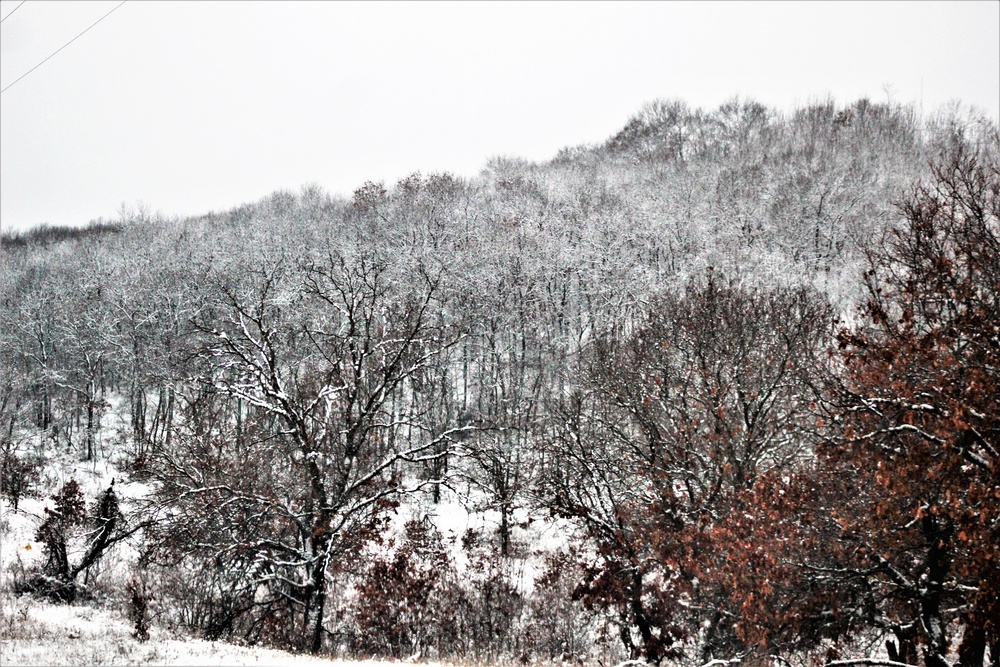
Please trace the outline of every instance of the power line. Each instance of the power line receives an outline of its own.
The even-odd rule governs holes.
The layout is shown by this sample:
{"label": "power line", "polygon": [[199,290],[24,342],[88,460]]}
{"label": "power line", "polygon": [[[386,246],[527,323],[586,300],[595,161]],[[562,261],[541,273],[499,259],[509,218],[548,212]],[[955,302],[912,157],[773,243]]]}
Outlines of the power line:
{"label": "power line", "polygon": [[7,86],[0,90],[0,94],[6,91],[46,62],[86,33],[127,2],[129,0],[124,0],[72,39],[22,75],[17,79]]}
{"label": "power line", "polygon": [[0,18],[0,23],[1,23],[6,20],[24,4],[28,0],[22,0],[18,5],[5,16],[2,18]]}

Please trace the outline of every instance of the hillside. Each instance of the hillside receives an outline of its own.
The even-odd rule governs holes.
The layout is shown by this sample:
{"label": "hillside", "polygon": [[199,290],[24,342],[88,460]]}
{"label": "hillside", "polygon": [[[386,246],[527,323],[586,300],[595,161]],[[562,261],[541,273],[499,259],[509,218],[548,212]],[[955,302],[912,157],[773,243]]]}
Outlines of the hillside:
{"label": "hillside", "polygon": [[548,662],[751,665],[774,659],[798,665],[858,658],[932,667],[984,664],[1000,655],[996,600],[1000,589],[1000,427],[997,328],[1000,324],[1000,134],[990,121],[943,112],[925,121],[911,108],[862,100],[843,106],[823,101],[786,114],[736,99],[710,112],[675,101],[650,103],[603,144],[568,148],[544,164],[494,157],[475,179],[416,173],[394,184],[366,182],[345,200],[312,185],[200,217],[179,219],[138,209],[82,230],[44,229],[3,237],[0,249],[0,453],[2,468],[2,641],[26,661],[36,637],[16,629],[19,605],[82,604],[132,624],[136,640],[196,637],[347,658]]}

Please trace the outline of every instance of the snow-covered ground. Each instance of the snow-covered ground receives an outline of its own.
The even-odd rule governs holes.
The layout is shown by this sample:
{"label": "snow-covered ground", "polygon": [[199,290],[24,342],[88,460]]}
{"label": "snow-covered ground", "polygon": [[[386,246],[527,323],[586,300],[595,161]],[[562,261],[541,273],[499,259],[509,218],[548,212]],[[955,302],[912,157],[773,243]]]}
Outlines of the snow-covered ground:
{"label": "snow-covered ground", "polygon": [[[115,489],[120,501],[126,504],[148,492],[146,485],[127,482],[108,460],[80,461],[71,452],[47,452],[41,481],[35,493],[20,500],[18,511],[14,511],[8,499],[0,497],[0,589],[10,588],[14,568],[28,568],[41,563],[42,545],[34,540],[35,531],[45,519],[45,508],[54,506],[50,496],[71,479],[77,482],[87,502],[92,503],[110,485],[112,478],[116,480]],[[71,558],[78,555],[77,551],[82,550],[85,543],[71,544]],[[118,553],[127,550],[128,544],[116,547]],[[110,565],[114,559],[109,558],[103,565]]]}
{"label": "snow-covered ground", "polygon": [[[356,662],[326,659],[257,647],[249,647],[178,636],[177,631],[151,624],[149,641],[141,643],[132,637],[133,627],[124,614],[124,603],[107,595],[109,590],[121,590],[136,556],[136,544],[126,542],[115,545],[96,566],[97,583],[88,590],[90,598],[71,605],[58,605],[27,596],[13,597],[13,581],[28,570],[42,565],[43,546],[35,540],[35,532],[45,518],[45,508],[54,506],[49,496],[73,478],[90,504],[115,480],[115,490],[126,514],[131,503],[149,493],[149,486],[131,481],[116,465],[115,439],[106,437],[115,430],[105,427],[97,460],[87,462],[79,460],[79,452],[47,444],[44,453],[46,464],[35,494],[21,499],[17,512],[6,498],[0,498],[0,667],[11,665],[147,665],[301,665],[334,664],[351,667],[392,664],[376,661]],[[441,503],[434,504],[425,492],[405,498],[392,522],[391,531],[401,538],[405,522],[412,519],[430,519],[436,526],[460,573],[467,566],[468,556],[462,548],[462,536],[471,529],[493,540],[500,516],[493,510],[470,511],[470,506],[484,499],[463,497],[451,490],[443,490]],[[514,585],[529,594],[540,564],[537,550],[552,551],[566,544],[565,527],[550,519],[530,518],[527,510],[519,507],[512,518],[512,539],[525,547],[511,574]],[[86,544],[78,541],[71,545],[70,559],[77,557]],[[113,411],[106,422],[119,422],[123,418]],[[33,449],[41,454],[42,443],[35,441]]]}
{"label": "snow-covered ground", "polygon": [[[173,631],[152,624],[148,641],[140,643],[133,636],[133,628],[121,609],[85,603],[58,605],[27,596],[11,597],[10,592],[14,570],[39,564],[43,549],[33,538],[34,531],[44,515],[44,507],[52,503],[41,498],[23,499],[16,514],[5,500],[0,500],[0,594],[0,666],[25,665],[284,665],[292,666],[335,665],[342,667],[382,667],[394,663],[378,661],[344,661],[257,647],[240,646],[223,642],[180,637]],[[463,504],[450,499],[439,505],[418,502],[401,507],[396,523],[422,515],[430,517],[440,529],[447,544],[452,545],[454,557],[461,557],[460,537],[467,530],[488,528],[491,517],[468,513]],[[90,470],[92,464],[77,464],[83,467],[73,475],[87,490],[88,499],[107,485],[114,470]],[[127,566],[119,557],[104,559],[102,577],[116,576],[108,569]],[[522,538],[544,541],[547,536],[523,534]],[[521,586],[530,589],[531,577],[522,575]]]}
{"label": "snow-covered ground", "polygon": [[391,664],[377,661],[340,661],[257,647],[245,647],[196,639],[180,639],[157,628],[152,628],[148,642],[140,643],[132,637],[130,625],[124,617],[113,612],[82,605],[56,605],[26,597],[0,600],[0,666],[22,665],[265,665],[299,667],[338,665],[342,667],[370,667]]}

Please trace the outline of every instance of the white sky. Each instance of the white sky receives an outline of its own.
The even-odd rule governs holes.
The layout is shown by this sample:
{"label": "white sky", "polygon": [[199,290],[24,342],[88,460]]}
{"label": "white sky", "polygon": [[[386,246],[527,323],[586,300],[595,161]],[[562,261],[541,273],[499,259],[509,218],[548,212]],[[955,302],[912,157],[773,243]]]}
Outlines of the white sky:
{"label": "white sky", "polygon": [[[315,183],[336,194],[348,195],[366,180],[393,181],[415,170],[474,176],[494,155],[515,155],[538,161],[552,157],[561,147],[604,141],[648,100],[679,97],[694,107],[713,108],[738,94],[784,110],[830,96],[841,104],[861,97],[921,103],[928,113],[956,99],[1000,122],[1000,2],[614,2],[495,3],[155,2],[132,0],[0,96],[0,223],[5,230],[41,224],[83,224],[100,216],[113,218],[122,204],[140,203],[169,215],[199,214],[248,202],[280,189]],[[119,1],[57,2],[2,0],[0,30],[0,83],[4,88],[117,5]]]}

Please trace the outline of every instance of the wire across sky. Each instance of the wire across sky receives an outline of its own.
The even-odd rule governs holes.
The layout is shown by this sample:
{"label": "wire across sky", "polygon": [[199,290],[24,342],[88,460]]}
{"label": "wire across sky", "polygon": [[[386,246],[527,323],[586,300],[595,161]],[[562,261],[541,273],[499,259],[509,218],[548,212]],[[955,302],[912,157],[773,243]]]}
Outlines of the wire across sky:
{"label": "wire across sky", "polygon": [[[75,41],[81,37],[113,13],[129,0],[123,0],[120,3],[80,33],[67,42],[54,52],[23,74],[10,84],[4,87],[0,90],[0,94],[6,91],[33,72]],[[7,15],[3,20],[7,18],[23,5],[26,0],[24,0]]]}

